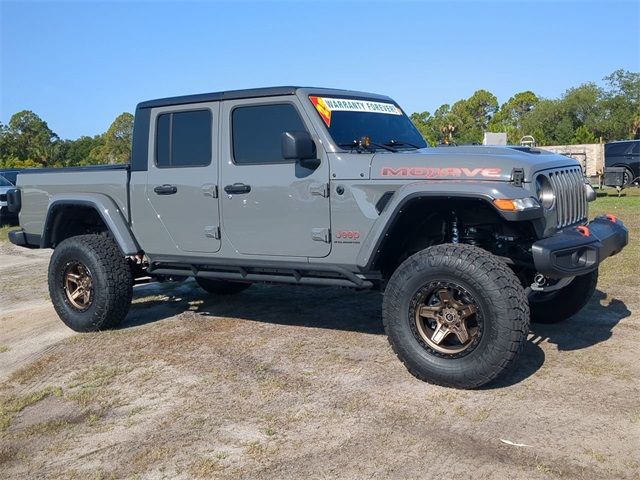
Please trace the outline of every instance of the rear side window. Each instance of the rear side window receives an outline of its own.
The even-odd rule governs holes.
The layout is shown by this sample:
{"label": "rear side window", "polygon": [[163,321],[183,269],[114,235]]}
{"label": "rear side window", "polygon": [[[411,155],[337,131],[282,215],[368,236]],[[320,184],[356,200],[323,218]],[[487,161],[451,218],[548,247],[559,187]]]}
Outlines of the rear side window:
{"label": "rear side window", "polygon": [[233,156],[236,164],[261,164],[290,162],[282,157],[281,137],[283,132],[290,131],[307,131],[305,126],[294,106],[290,104],[265,105],[238,107],[233,110],[232,117],[232,132]]}
{"label": "rear side window", "polygon": [[162,114],[157,117],[156,140],[156,163],[158,167],[193,167],[210,165],[212,153],[212,118],[210,110],[195,110]]}

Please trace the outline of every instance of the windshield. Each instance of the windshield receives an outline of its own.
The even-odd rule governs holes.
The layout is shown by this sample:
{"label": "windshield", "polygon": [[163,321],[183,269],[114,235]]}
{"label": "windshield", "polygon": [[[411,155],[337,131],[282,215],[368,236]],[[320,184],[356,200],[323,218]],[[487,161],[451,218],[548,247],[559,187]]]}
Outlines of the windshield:
{"label": "windshield", "polygon": [[380,102],[375,100],[310,96],[310,100],[327,128],[335,143],[342,147],[346,147],[357,144],[362,137],[369,137],[371,145],[381,147],[386,146],[395,149],[411,148],[411,149],[428,147],[428,145],[410,120],[396,104],[385,102]]}
{"label": "windshield", "polygon": [[13,184],[6,179],[6,178],[1,175],[0,176],[0,186],[4,187],[9,186],[13,186]]}

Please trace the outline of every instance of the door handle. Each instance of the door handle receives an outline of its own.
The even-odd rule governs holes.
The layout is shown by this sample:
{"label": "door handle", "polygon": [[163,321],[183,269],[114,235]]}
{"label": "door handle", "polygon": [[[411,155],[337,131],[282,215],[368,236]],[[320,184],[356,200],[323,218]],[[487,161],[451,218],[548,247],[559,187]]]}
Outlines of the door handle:
{"label": "door handle", "polygon": [[163,185],[154,187],[154,192],[159,195],[171,195],[177,193],[177,186],[173,185],[165,184]]}
{"label": "door handle", "polygon": [[242,194],[249,193],[251,190],[251,186],[241,183],[235,183],[232,185],[228,185],[224,187],[225,192],[228,194]]}

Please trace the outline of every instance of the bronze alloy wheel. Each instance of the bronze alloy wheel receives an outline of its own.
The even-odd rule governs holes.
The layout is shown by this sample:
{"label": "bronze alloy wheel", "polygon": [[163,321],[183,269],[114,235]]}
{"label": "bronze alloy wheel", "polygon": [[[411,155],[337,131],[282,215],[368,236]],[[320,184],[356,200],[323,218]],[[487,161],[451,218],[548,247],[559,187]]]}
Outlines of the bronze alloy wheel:
{"label": "bronze alloy wheel", "polygon": [[63,280],[64,284],[63,286],[67,300],[72,307],[79,311],[85,311],[90,307],[93,300],[93,282],[91,274],[85,265],[77,261],[73,261],[68,263],[65,268]]}
{"label": "bronze alloy wheel", "polygon": [[414,334],[431,350],[443,357],[459,357],[471,352],[478,345],[482,332],[482,317],[480,309],[475,299],[464,287],[451,282],[433,282],[420,289],[414,298],[414,309],[415,327]]}

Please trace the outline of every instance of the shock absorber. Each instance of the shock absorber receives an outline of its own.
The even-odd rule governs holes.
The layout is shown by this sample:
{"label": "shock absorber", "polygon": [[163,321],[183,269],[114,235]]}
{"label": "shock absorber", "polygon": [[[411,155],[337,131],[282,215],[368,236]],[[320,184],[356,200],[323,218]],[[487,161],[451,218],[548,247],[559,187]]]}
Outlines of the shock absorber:
{"label": "shock absorber", "polygon": [[459,234],[458,223],[458,219],[455,213],[456,212],[452,212],[451,231],[451,242],[455,244],[459,243]]}

